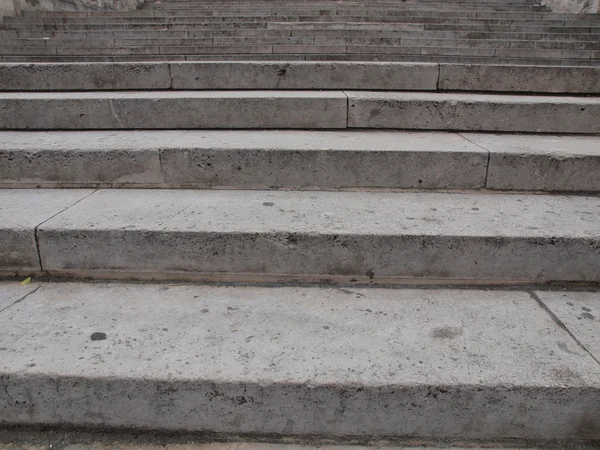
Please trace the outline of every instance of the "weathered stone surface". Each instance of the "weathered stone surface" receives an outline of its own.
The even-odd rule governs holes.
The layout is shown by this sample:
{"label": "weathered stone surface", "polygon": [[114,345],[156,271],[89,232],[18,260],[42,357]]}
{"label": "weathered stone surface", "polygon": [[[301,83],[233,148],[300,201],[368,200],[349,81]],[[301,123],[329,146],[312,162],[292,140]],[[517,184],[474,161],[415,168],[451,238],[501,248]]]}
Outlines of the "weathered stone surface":
{"label": "weathered stone surface", "polygon": [[367,87],[371,89],[394,90],[436,90],[439,68],[437,64],[369,63],[335,62],[297,62],[267,63],[245,62],[234,63],[228,62],[216,63],[171,63],[171,73],[174,89],[363,89]]}
{"label": "weathered stone surface", "polygon": [[162,177],[158,147],[183,133],[180,131],[146,131],[142,132],[122,131],[117,132],[103,131],[81,132],[0,132],[0,184],[10,186],[90,186],[162,185]]}
{"label": "weathered stone surface", "polygon": [[229,274],[243,278],[245,273],[255,276],[341,277],[382,280],[410,277],[469,280],[542,282],[551,280],[598,281],[597,267],[600,263],[600,199],[595,197],[418,193],[346,192],[328,192],[107,190],[97,192],[68,210],[43,224],[38,231],[42,263],[50,271],[89,271],[208,274]]}
{"label": "weathered stone surface", "polygon": [[0,90],[42,91],[47,90],[111,90],[144,89],[167,89],[171,87],[168,63],[114,63],[108,64],[87,62],[79,64],[46,64],[42,63],[32,64],[0,64]]}
{"label": "weathered stone surface", "polygon": [[61,191],[27,190],[1,190],[0,195],[0,271],[7,272],[16,271],[39,270],[40,267],[35,232],[37,226],[75,203],[93,191],[75,190]]}
{"label": "weathered stone surface", "polygon": [[600,362],[600,342],[598,338],[600,331],[600,292],[567,292],[537,291],[536,294],[546,306],[556,317],[575,337],[584,348]]}
{"label": "weathered stone surface", "polygon": [[16,280],[11,282],[0,282],[0,312],[1,312],[22,300],[26,296],[38,288],[39,284],[35,283],[36,282],[21,286]]}
{"label": "weathered stone surface", "polygon": [[485,151],[457,135],[437,133],[408,133],[368,131],[319,132],[293,131],[190,131],[173,140],[160,151],[164,180],[167,185],[198,187],[229,186],[246,188],[257,187],[343,188],[350,187],[418,188],[478,188],[484,186],[488,155]]}
{"label": "weathered stone surface", "polygon": [[475,134],[464,134],[469,140],[490,152],[486,186],[491,189],[559,191],[600,191],[600,137],[568,136],[522,136]]}
{"label": "weathered stone surface", "polygon": [[471,290],[416,290],[171,286],[164,285],[51,283],[43,286],[24,301],[3,312],[1,373],[0,418],[5,423],[129,427],[302,436],[385,436],[487,438],[593,439],[600,435],[597,412],[600,407],[600,372],[597,364],[527,293]]}
{"label": "weathered stone surface", "polygon": [[159,91],[143,92],[59,92],[37,93],[28,92],[0,93],[0,124],[5,129],[133,129],[220,128],[346,128],[347,97],[341,92],[269,91]]}
{"label": "weathered stone surface", "polygon": [[502,65],[440,64],[440,70],[439,89],[457,91],[465,90],[484,91],[511,92],[572,93],[600,93],[600,67],[523,66],[519,65]]}
{"label": "weathered stone surface", "polygon": [[416,93],[366,92],[347,92],[349,100],[348,127],[447,130],[520,132],[573,133],[600,133],[600,98],[528,96],[475,94],[435,93]]}

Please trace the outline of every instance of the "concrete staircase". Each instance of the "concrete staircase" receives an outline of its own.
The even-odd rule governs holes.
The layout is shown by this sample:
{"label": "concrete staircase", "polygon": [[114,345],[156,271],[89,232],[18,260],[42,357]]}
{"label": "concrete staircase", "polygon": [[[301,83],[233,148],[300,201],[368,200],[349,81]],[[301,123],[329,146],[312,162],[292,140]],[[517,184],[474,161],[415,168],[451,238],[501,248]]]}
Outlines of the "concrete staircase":
{"label": "concrete staircase", "polygon": [[[167,2],[134,13],[36,14],[6,21],[3,56],[30,62],[0,64],[0,424],[190,433],[202,439],[394,445],[555,445],[557,448],[591,448],[600,441],[600,68],[594,63],[594,26],[598,18],[557,17],[527,2]],[[511,42],[529,45],[530,57],[497,48],[485,59],[497,64],[459,64],[463,55],[425,54],[426,42],[450,36],[434,48],[486,48],[479,45]],[[586,59],[568,50],[547,60],[540,44],[590,44]],[[418,47],[412,62],[304,61],[320,55],[323,59],[379,59]],[[151,62],[95,62],[120,57],[138,59],[133,48],[156,49]],[[247,61],[181,61],[203,56]],[[475,34],[463,38],[475,47],[460,46],[456,33]]]}
{"label": "concrete staircase", "polygon": [[202,2],[169,0],[146,5],[145,9],[131,12],[26,12],[24,16],[6,19],[0,31],[3,43],[0,56],[5,62],[102,61],[247,60],[311,60],[454,62],[483,64],[498,63],[507,64],[598,65],[600,60],[600,19],[596,14],[584,15],[552,14],[528,0],[502,1],[420,1],[380,0],[366,3],[351,1],[334,2],[330,1],[259,1]]}

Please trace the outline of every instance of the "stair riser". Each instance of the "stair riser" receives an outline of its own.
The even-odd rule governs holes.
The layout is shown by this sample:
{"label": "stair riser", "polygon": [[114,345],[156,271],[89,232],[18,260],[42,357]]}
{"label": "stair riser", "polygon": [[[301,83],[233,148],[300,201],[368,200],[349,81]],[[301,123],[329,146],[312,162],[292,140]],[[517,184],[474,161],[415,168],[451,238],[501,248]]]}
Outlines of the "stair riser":
{"label": "stair riser", "polygon": [[251,128],[272,129],[281,128],[310,129],[377,128],[404,129],[556,133],[600,133],[600,100],[593,98],[577,98],[557,99],[546,97],[516,98],[497,96],[466,97],[459,94],[417,94],[353,92],[331,91],[319,93],[287,91],[253,93],[245,91],[241,93],[223,91],[215,93],[165,93],[107,94],[95,93],[1,94],[0,99],[0,122],[4,129],[58,130],[91,129],[237,129]]}
{"label": "stair riser", "polygon": [[219,187],[247,189],[265,188],[342,189],[381,188],[388,189],[479,189],[576,192],[600,192],[600,156],[596,150],[600,144],[600,137],[514,136],[501,135],[367,131],[324,132],[310,131],[229,131],[217,131],[69,132],[38,133],[30,132],[0,132],[0,184],[6,187],[125,187],[210,188]]}

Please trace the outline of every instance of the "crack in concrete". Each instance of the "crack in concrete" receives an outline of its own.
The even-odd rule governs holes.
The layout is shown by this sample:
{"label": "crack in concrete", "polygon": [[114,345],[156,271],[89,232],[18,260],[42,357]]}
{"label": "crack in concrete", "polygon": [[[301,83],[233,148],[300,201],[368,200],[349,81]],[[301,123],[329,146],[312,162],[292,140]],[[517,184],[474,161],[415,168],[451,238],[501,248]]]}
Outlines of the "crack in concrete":
{"label": "crack in concrete", "polygon": [[600,360],[597,359],[584,345],[570,330],[560,319],[543,301],[534,291],[526,291],[530,296],[534,300],[537,302],[541,309],[548,313],[555,323],[569,335],[579,346],[582,349],[600,366]]}
{"label": "crack in concrete", "polygon": [[0,314],[16,305],[17,304],[23,301],[29,296],[33,294],[39,290],[42,286],[40,285],[33,290],[29,292],[25,295],[22,297],[18,299],[8,306],[4,307],[5,308],[0,309]]}
{"label": "crack in concrete", "polygon": [[94,189],[93,191],[78,200],[72,204],[64,208],[56,213],[50,217],[44,220],[40,223],[34,227],[34,237],[40,270],[46,270],[43,268],[40,248],[39,237],[39,227],[50,220],[62,213],[66,211],[80,202],[84,200],[101,189]]}
{"label": "crack in concrete", "polygon": [[116,121],[120,128],[124,128],[124,127],[114,107],[113,100],[114,99],[109,99],[109,108],[113,117]]}
{"label": "crack in concrete", "polygon": [[461,133],[455,133],[459,136],[476,146],[487,152],[486,171],[485,170],[484,184],[481,188],[487,188],[488,184],[489,169],[490,165],[491,157],[491,151],[488,149],[473,141]]}

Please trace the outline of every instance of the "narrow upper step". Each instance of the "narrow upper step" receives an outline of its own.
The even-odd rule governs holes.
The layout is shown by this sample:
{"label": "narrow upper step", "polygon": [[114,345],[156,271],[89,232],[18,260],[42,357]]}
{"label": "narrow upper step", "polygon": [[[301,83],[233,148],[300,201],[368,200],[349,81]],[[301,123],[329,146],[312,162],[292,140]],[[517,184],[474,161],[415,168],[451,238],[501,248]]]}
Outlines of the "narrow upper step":
{"label": "narrow upper step", "polygon": [[371,131],[241,131],[164,131],[0,132],[0,187],[130,187],[278,189],[354,189],[373,188],[396,189],[475,189],[576,192],[600,192],[600,137],[527,135],[523,136],[427,132]]}
{"label": "narrow upper step", "polygon": [[24,286],[14,283],[0,283],[1,355],[0,421],[5,424],[114,427],[224,433],[228,435],[252,435],[272,439],[282,437],[368,440],[381,438],[458,439],[598,440],[600,436],[600,355],[597,343],[598,322],[588,318],[600,315],[599,292],[543,292],[479,290],[423,290],[340,288],[185,286],[130,284],[41,283]]}
{"label": "narrow upper step", "polygon": [[9,130],[145,129],[226,129],[271,128],[308,129],[379,128],[400,129],[563,133],[581,133],[588,134],[600,132],[600,97],[567,97],[402,92],[338,91],[263,91],[195,91],[87,92],[0,92],[0,127]]}
{"label": "narrow upper step", "polygon": [[30,273],[42,270],[58,275],[140,278],[156,277],[215,280],[317,280],[399,282],[416,279],[490,283],[570,281],[587,282],[600,281],[600,198],[532,195],[353,192],[132,190],[3,190],[0,197],[3,214],[0,244],[0,265],[5,273]]}
{"label": "narrow upper step", "polygon": [[301,62],[207,62],[155,63],[0,64],[0,90],[13,91],[145,90],[150,89],[195,89],[199,90],[220,89],[349,89],[443,91],[476,91],[593,94],[600,94],[600,67],[588,67],[471,65],[422,63]]}

